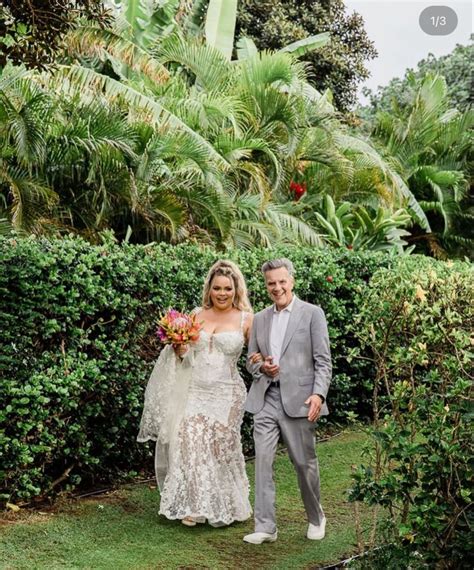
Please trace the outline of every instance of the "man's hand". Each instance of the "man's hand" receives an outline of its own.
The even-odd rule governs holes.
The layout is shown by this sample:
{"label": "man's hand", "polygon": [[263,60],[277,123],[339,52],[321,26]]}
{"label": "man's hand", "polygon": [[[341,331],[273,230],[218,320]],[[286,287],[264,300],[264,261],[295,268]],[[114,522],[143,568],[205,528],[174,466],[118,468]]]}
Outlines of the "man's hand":
{"label": "man's hand", "polygon": [[264,373],[264,374],[273,378],[277,376],[279,373],[279,366],[273,364],[273,357],[271,356],[267,356],[264,362],[260,368],[260,371]]}
{"label": "man's hand", "polygon": [[321,410],[322,404],[322,398],[318,395],[314,394],[308,398],[305,402],[306,405],[309,405],[308,420],[311,422],[315,422],[319,418]]}

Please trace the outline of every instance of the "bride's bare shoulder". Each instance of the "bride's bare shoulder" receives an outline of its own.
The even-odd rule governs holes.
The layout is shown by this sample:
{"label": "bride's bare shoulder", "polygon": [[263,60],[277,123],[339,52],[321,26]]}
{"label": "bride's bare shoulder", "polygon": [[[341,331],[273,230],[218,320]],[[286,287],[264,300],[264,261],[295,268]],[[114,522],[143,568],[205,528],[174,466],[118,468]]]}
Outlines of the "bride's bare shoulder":
{"label": "bride's bare shoulder", "polygon": [[198,317],[201,322],[211,322],[215,320],[215,318],[211,310],[211,309],[203,307],[199,307],[196,313]]}
{"label": "bride's bare shoulder", "polygon": [[253,322],[254,318],[254,314],[250,312],[244,312],[244,316],[243,316],[245,323],[249,326],[251,326]]}

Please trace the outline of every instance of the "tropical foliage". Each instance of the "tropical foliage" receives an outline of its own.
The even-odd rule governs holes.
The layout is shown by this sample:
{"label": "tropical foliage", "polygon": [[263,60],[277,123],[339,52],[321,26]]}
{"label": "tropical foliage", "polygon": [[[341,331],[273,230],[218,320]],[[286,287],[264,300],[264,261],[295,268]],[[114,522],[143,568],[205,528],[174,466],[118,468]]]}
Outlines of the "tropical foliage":
{"label": "tropical foliage", "polygon": [[242,0],[239,4],[237,24],[237,36],[243,35],[252,38],[259,49],[280,49],[286,44],[317,34],[328,33],[331,41],[317,52],[308,52],[303,58],[309,65],[309,80],[314,87],[323,92],[327,89],[331,89],[335,106],[339,111],[348,112],[355,104],[358,85],[370,75],[365,64],[377,55],[374,45],[368,37],[361,16],[355,12],[350,13],[343,0],[336,0],[315,2],[311,0],[258,0]]}
{"label": "tropical foliage", "polygon": [[8,64],[0,76],[0,232],[19,231],[59,235],[73,231],[97,242],[104,229],[112,229],[119,239],[141,242],[159,241],[208,243],[220,248],[299,243],[317,246],[336,245],[402,251],[406,241],[434,255],[463,254],[469,250],[471,209],[467,190],[470,176],[472,115],[450,109],[443,79],[433,76],[417,87],[411,104],[380,115],[370,137],[345,126],[334,109],[331,91],[318,92],[310,82],[311,72],[303,58],[323,53],[334,39],[326,33],[303,37],[274,52],[259,52],[251,38],[242,36],[235,45],[236,2],[167,0],[157,4],[149,0],[118,0],[111,5],[110,24],[106,29],[91,21],[76,22],[65,38],[65,52],[53,71],[41,73]]}
{"label": "tropical foliage", "polygon": [[[288,192],[293,177],[315,172],[322,187],[312,185],[303,201],[315,193],[342,194],[375,208],[397,209],[406,199],[423,226],[422,213],[390,167],[370,145],[350,134],[338,119],[326,93],[321,95],[307,82],[306,67],[296,56],[326,43],[327,37],[316,37],[274,53],[257,53],[249,42],[240,52],[241,60],[231,61],[215,46],[232,33],[215,25],[206,28],[206,42],[192,24],[197,15],[192,10],[170,17],[178,3],[170,2],[156,10],[147,0],[128,1],[115,5],[115,25],[105,30],[87,23],[67,36],[67,58],[56,72],[41,75],[13,68],[4,70],[1,86],[2,186],[4,217],[18,230],[53,233],[76,231],[95,241],[101,230],[112,227],[119,238],[140,241],[195,241],[220,247],[299,242],[315,245],[330,243]],[[365,187],[350,196],[355,183]]]}
{"label": "tropical foliage", "polygon": [[471,37],[470,43],[466,45],[458,44],[452,52],[444,56],[436,57],[431,53],[417,64],[416,70],[408,69],[405,73],[403,78],[394,78],[386,86],[378,88],[375,92],[369,89],[363,89],[364,95],[369,98],[369,105],[360,108],[358,112],[361,116],[370,121],[378,111],[390,111],[394,100],[399,108],[410,106],[419,83],[428,73],[442,76],[446,79],[449,105],[461,111],[465,111],[472,107],[472,78],[474,74],[474,44]]}
{"label": "tropical foliage", "polygon": [[472,249],[474,235],[472,231],[474,217],[474,205],[470,191],[472,184],[472,161],[474,113],[471,109],[463,112],[450,107],[446,82],[443,77],[428,74],[418,85],[409,104],[399,108],[395,101],[391,112],[381,112],[377,115],[372,137],[381,152],[399,173],[428,217],[432,232],[416,232],[412,241],[425,243],[425,251],[442,257],[453,251],[469,253]]}
{"label": "tropical foliage", "polygon": [[346,247],[350,249],[362,249],[383,250],[396,249],[401,253],[407,244],[403,238],[411,234],[403,229],[411,220],[410,214],[402,208],[392,214],[386,209],[380,206],[375,212],[361,205],[354,205],[349,202],[343,202],[336,208],[333,200],[330,195],[325,195],[321,207],[313,206],[308,210],[308,217],[315,218],[314,222],[319,228],[326,241],[337,247]]}

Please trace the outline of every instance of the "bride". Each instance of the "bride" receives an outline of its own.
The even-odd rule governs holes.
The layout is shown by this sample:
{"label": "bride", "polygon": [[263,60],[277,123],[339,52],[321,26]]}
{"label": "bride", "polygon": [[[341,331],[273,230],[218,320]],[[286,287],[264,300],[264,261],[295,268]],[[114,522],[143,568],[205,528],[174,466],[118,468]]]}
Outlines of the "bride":
{"label": "bride", "polygon": [[207,521],[214,526],[228,525],[234,521],[243,521],[250,517],[249,487],[242,450],[240,433],[246,390],[237,368],[237,363],[249,334],[253,318],[243,275],[238,267],[230,261],[220,260],[212,266],[204,283],[201,308],[195,309],[202,327],[198,341],[192,345],[173,348],[169,345],[163,349],[156,363],[145,392],[145,400],[138,441],[156,440],[155,469],[161,496],[159,513],[170,519],[179,519],[188,526]]}

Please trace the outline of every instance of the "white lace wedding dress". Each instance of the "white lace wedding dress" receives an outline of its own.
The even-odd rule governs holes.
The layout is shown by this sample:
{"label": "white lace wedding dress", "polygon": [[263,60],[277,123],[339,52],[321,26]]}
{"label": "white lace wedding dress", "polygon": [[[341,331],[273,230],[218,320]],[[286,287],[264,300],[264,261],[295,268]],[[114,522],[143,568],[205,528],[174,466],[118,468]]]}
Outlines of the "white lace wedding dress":
{"label": "white lace wedding dress", "polygon": [[242,450],[240,430],[246,393],[245,385],[238,372],[237,363],[244,345],[243,326],[247,313],[242,313],[240,330],[222,332],[213,334],[201,331],[199,340],[193,346],[181,363],[170,346],[165,347],[157,361],[146,390],[144,408],[138,441],[156,440],[155,466],[161,497],[159,512],[170,519],[181,519],[189,516],[218,526],[248,519],[252,513],[249,498],[249,487]]}

